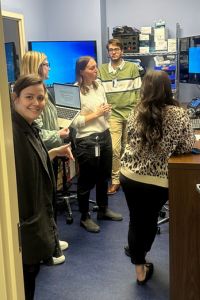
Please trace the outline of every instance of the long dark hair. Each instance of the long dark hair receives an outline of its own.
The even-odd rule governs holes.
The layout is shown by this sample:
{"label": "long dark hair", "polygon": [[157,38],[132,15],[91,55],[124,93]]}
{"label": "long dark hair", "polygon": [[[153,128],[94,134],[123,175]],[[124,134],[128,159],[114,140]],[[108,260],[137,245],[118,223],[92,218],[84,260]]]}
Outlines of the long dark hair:
{"label": "long dark hair", "polygon": [[[78,84],[80,87],[81,92],[85,95],[89,92],[89,88],[85,84],[83,79],[81,75],[81,71],[84,71],[87,65],[91,59],[95,59],[93,57],[89,56],[81,56],[76,62],[75,72],[76,74],[76,80]],[[97,89],[98,87],[98,85],[96,81],[95,80],[92,84],[94,89]]]}
{"label": "long dark hair", "polygon": [[173,98],[173,94],[171,88],[171,83],[168,74],[164,71],[155,71],[151,70],[146,73],[143,79],[141,90],[140,94],[141,96],[140,102],[136,108],[137,114],[137,126],[139,135],[141,139],[141,147],[146,145],[150,148],[155,148],[159,145],[159,141],[163,138],[162,121],[163,117],[162,114],[163,110],[166,105],[170,105],[179,106],[179,103]]}

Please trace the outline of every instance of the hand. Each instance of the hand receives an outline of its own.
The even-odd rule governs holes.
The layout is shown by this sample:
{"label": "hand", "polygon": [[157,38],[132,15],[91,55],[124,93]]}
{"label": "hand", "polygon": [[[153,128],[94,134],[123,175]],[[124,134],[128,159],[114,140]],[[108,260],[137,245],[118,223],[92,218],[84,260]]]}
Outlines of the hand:
{"label": "hand", "polygon": [[56,148],[57,154],[56,156],[65,156],[69,158],[70,159],[74,160],[74,159],[73,155],[71,151],[71,147],[70,144],[65,144],[67,145],[63,145],[61,146]]}
{"label": "hand", "polygon": [[58,133],[59,134],[61,139],[64,139],[69,136],[69,132],[70,132],[68,128],[63,128],[59,130]]}
{"label": "hand", "polygon": [[106,113],[110,112],[111,110],[111,105],[106,103],[107,104],[103,104],[98,107],[96,111],[97,116],[101,116],[105,114]]}
{"label": "hand", "polygon": [[111,112],[112,106],[111,104],[105,104],[103,105],[104,107],[105,112]]}
{"label": "hand", "polygon": [[74,161],[75,160],[71,151],[71,147],[70,144],[66,144],[56,148],[54,148],[48,151],[51,161],[52,160],[57,156],[61,156],[65,157],[65,156]]}

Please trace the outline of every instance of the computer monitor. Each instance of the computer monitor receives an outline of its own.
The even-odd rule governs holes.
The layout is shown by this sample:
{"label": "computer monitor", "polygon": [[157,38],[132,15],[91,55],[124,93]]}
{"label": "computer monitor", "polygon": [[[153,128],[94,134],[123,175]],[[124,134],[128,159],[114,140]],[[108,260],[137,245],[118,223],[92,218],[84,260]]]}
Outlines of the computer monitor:
{"label": "computer monitor", "polygon": [[48,85],[47,86],[51,85],[56,82],[57,83],[64,83],[71,84],[75,82],[75,68],[76,60],[81,56],[92,56],[96,61],[97,59],[96,41],[92,40],[85,41],[28,41],[28,48],[29,50],[42,52],[46,54],[50,64],[50,68],[49,79],[44,82]]}
{"label": "computer monitor", "polygon": [[180,82],[185,83],[198,84],[199,86],[200,82],[200,35],[196,36],[194,36],[182,38],[180,38],[180,75],[179,73]]}
{"label": "computer monitor", "polygon": [[200,74],[200,47],[193,47],[189,48],[189,73],[195,73]]}
{"label": "computer monitor", "polygon": [[5,44],[6,62],[7,66],[7,70],[8,82],[14,82],[17,78],[18,74],[17,65],[17,58],[16,54],[15,43],[13,42],[6,42]]}

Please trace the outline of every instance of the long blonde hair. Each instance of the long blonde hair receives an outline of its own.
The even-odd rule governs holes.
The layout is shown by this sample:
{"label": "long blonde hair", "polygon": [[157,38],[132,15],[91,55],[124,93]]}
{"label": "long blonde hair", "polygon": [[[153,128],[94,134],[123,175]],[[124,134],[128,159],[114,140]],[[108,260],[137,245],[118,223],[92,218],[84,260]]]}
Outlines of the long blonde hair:
{"label": "long blonde hair", "polygon": [[33,74],[41,76],[43,74],[40,74],[40,68],[43,61],[47,59],[47,57],[44,53],[35,51],[27,51],[24,55],[22,59],[21,70],[21,75],[24,75]]}

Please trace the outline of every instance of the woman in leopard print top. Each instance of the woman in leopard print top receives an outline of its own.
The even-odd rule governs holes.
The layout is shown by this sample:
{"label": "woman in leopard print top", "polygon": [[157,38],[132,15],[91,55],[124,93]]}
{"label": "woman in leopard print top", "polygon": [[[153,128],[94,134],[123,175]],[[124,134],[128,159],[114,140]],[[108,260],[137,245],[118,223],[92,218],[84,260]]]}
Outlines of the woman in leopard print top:
{"label": "woman in leopard print top", "polygon": [[121,162],[121,171],[120,180],[126,199],[130,214],[130,218],[128,238],[129,249],[132,263],[135,264],[135,268],[138,284],[144,284],[151,276],[153,272],[153,264],[147,264],[145,259],[146,253],[150,250],[157,231],[158,214],[162,207],[168,199],[168,160],[172,154],[178,154],[190,152],[194,144],[195,138],[186,110],[179,107],[178,102],[173,99],[169,78],[166,72],[162,71],[149,71],[144,77],[141,90],[141,100],[136,108],[131,114],[128,121],[127,128],[128,134],[126,147]]}

